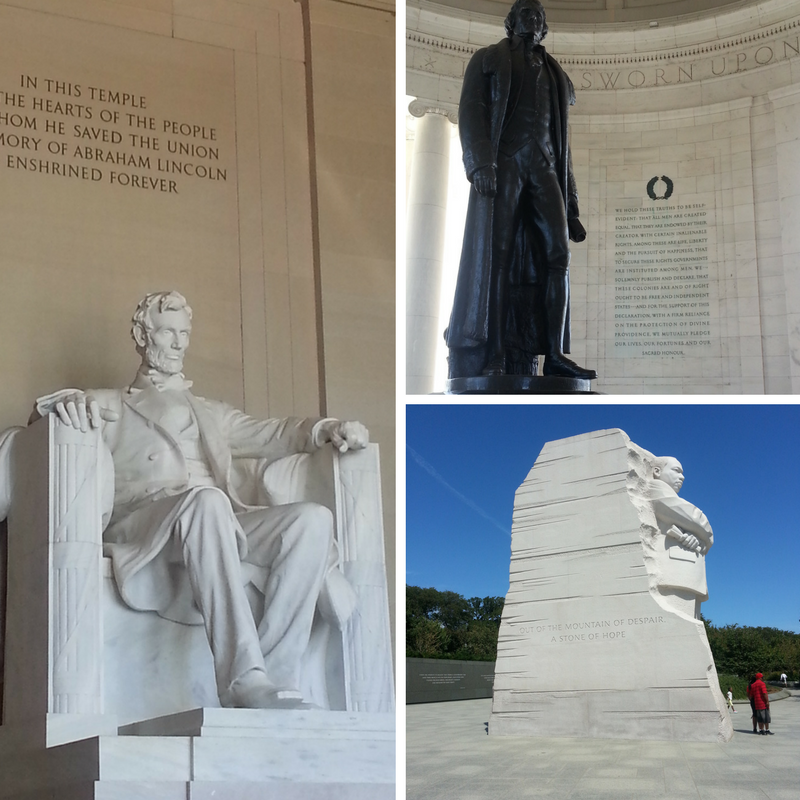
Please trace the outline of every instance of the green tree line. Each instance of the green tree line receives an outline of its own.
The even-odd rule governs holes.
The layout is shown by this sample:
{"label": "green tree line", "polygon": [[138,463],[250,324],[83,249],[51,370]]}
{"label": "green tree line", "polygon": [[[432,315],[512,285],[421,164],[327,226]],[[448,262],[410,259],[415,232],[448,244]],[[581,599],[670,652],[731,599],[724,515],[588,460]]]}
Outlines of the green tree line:
{"label": "green tree line", "polygon": [[406,586],[406,613],[407,657],[416,657],[492,661],[496,660],[498,631],[504,601],[503,597],[466,598],[454,592],[411,586]]}
{"label": "green tree line", "polygon": [[[406,586],[406,616],[407,656],[433,658],[496,661],[498,631],[504,602],[504,597],[466,598],[458,593],[414,586]],[[745,681],[756,672],[762,672],[767,680],[777,680],[782,672],[786,672],[790,680],[800,680],[800,634],[773,628],[732,625],[717,627],[709,620],[704,619],[709,642],[720,679],[731,680],[736,676]]]}
{"label": "green tree line", "polygon": [[736,624],[717,627],[709,620],[704,620],[708,638],[718,673],[748,678],[757,672],[762,672],[767,680],[778,680],[780,674],[785,672],[791,681],[800,679],[800,634],[767,627],[756,627],[740,626]]}

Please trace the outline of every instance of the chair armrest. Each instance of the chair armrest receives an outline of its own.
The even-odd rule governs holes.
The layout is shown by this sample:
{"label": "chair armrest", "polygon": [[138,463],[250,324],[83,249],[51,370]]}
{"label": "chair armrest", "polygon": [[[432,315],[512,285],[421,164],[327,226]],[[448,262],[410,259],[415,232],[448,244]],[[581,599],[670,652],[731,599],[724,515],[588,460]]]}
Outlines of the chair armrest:
{"label": "chair armrest", "polygon": [[336,460],[341,455],[328,444],[313,453],[296,454],[273,461],[258,459],[234,459],[232,466],[232,482],[241,500],[249,505],[262,506],[273,506],[305,501],[320,503],[334,510],[334,486],[336,470]]}

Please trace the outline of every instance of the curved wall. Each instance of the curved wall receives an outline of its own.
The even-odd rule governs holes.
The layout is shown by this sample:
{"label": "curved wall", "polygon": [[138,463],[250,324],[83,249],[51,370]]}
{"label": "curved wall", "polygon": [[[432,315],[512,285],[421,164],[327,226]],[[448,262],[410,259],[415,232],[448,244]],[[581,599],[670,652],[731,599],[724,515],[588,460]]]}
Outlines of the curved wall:
{"label": "curved wall", "polygon": [[[691,15],[695,17],[724,8],[741,7],[753,0],[547,0],[546,7],[549,21],[558,23],[613,25],[625,22],[659,20]],[[437,0],[440,5],[463,12],[480,13],[490,16],[503,17],[509,4],[504,0]]]}
{"label": "curved wall", "polygon": [[[571,116],[571,142],[587,242],[573,246],[572,293],[574,354],[599,371],[598,391],[626,393],[792,393],[800,390],[800,133],[800,8],[795,1],[775,0],[655,28],[626,25],[614,30],[553,25],[545,44],[572,77],[578,98]],[[420,3],[408,10],[408,92],[423,105],[455,113],[464,69],[474,51],[503,37],[502,20],[474,14],[443,14],[443,7]]]}

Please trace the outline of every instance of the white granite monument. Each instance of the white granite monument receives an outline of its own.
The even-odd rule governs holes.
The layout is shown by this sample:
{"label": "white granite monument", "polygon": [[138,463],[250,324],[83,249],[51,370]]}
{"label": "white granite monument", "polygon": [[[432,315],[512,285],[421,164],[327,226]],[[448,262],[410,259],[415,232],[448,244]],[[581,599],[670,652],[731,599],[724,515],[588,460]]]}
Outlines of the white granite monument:
{"label": "white granite monument", "polygon": [[328,419],[255,420],[228,405],[195,396],[181,370],[191,331],[191,309],[177,291],[147,295],[134,314],[132,336],[143,361],[132,383],[122,390],[63,390],[38,400],[29,426],[0,434],[0,519],[8,517],[7,596],[2,724],[0,728],[0,798],[120,798],[248,798],[281,797],[393,798],[394,746],[393,685],[376,448],[362,424]]}
{"label": "white granite monument", "polygon": [[733,726],[723,700],[700,612],[700,603],[707,599],[705,556],[714,541],[711,526],[700,509],[677,496],[683,482],[682,466],[674,457],[657,457],[634,444],[623,431],[614,428],[547,443],[515,496],[510,581],[499,634],[490,734],[691,741],[729,741]]}

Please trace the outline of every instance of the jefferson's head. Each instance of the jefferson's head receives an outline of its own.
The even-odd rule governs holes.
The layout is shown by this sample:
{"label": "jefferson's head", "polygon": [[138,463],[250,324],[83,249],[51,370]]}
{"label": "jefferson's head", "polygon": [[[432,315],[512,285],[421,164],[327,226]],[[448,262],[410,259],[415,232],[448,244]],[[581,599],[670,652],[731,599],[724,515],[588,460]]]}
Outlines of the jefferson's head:
{"label": "jefferson's head", "polygon": [[654,463],[654,478],[662,481],[671,487],[677,493],[680,489],[684,481],[684,476],[682,466],[678,460],[672,457],[658,457]]}
{"label": "jefferson's head", "polygon": [[192,311],[184,297],[176,291],[154,293],[146,295],[138,305],[132,319],[131,335],[135,342],[137,351],[147,365],[165,373],[176,373],[182,370],[185,351],[188,347],[191,330]]}
{"label": "jefferson's head", "polygon": [[545,12],[544,8],[539,0],[515,0],[505,20],[506,35],[510,38],[515,34],[524,38],[531,38],[537,43],[544,39],[548,31]]}

